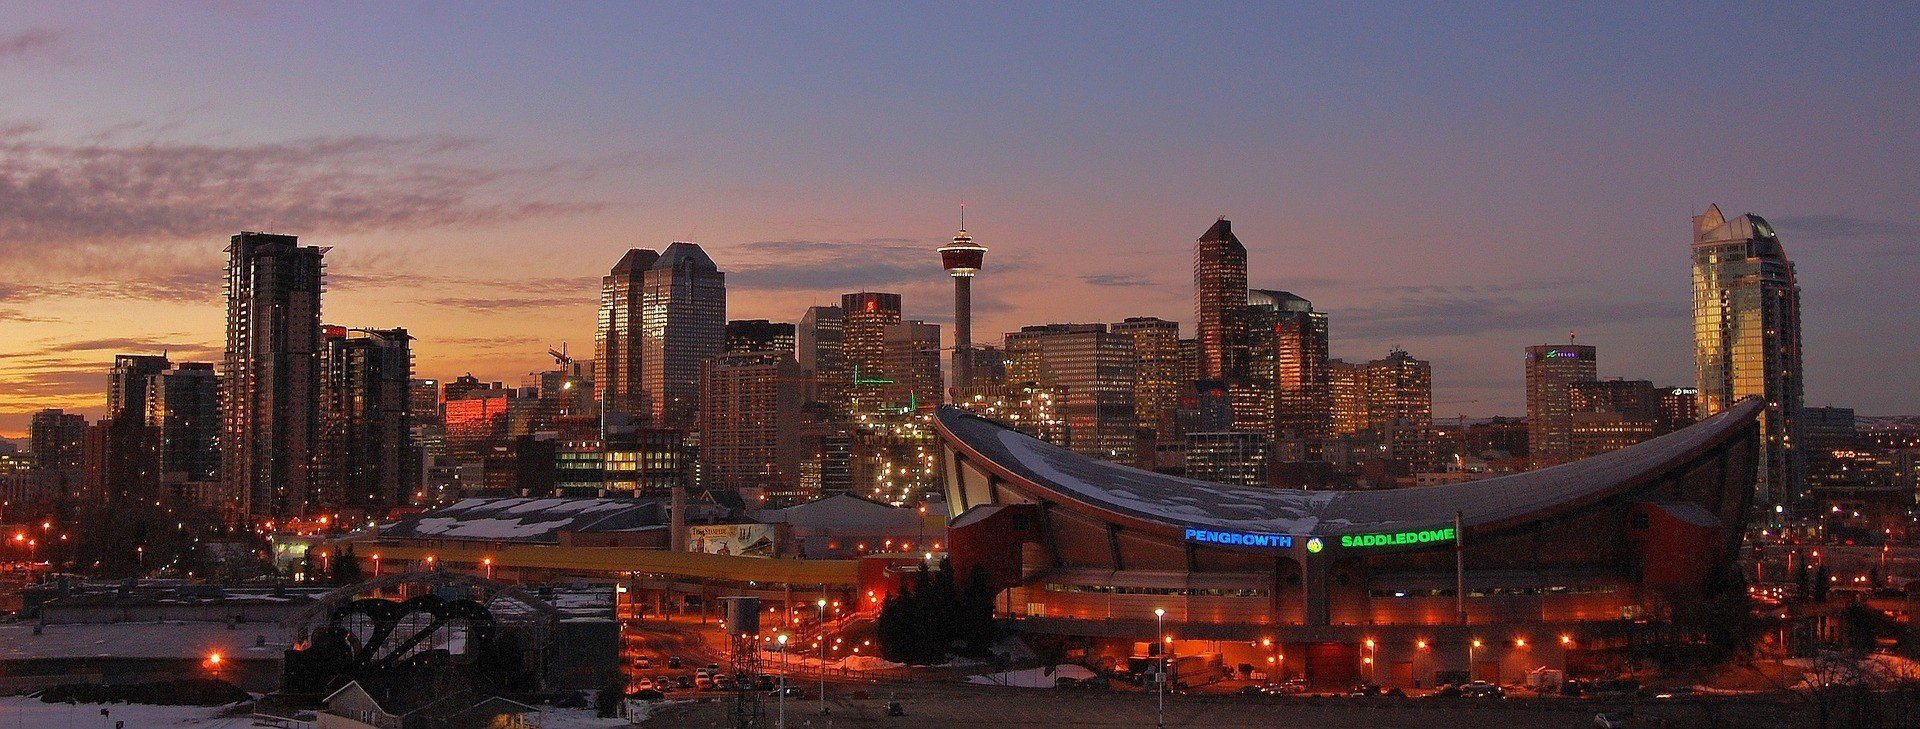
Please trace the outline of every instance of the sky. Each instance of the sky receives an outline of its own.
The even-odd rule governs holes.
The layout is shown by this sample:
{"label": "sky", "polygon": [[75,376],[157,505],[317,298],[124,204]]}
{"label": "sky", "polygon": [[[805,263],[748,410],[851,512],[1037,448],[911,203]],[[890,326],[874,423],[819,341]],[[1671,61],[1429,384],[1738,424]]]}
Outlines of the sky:
{"label": "sky", "polygon": [[951,290],[932,250],[952,235],[964,201],[969,231],[991,251],[975,289],[976,341],[1031,324],[1159,316],[1192,325],[1192,242],[1223,214],[1249,249],[1251,286],[1292,290],[1330,314],[1333,356],[1364,361],[1398,346],[1433,363],[1435,417],[1523,413],[1523,347],[1576,339],[1598,347],[1600,375],[1691,385],[1689,219],[1709,205],[1766,216],[1780,232],[1803,289],[1807,402],[1877,415],[1920,413],[1914,374],[1920,278],[1920,6],[1764,4],[816,4],[148,3],[8,2],[0,16],[0,436],[22,436],[30,412],[48,406],[100,413],[113,354],[168,351],[176,361],[218,360],[223,338],[223,245],[238,230],[278,231],[330,249],[324,320],[354,327],[404,327],[414,334],[417,376],[510,381],[551,365],[549,346],[591,353],[599,280],[628,248],[699,242],[727,273],[729,317],[797,321],[805,308],[860,289],[902,292],[908,317],[951,322]]}

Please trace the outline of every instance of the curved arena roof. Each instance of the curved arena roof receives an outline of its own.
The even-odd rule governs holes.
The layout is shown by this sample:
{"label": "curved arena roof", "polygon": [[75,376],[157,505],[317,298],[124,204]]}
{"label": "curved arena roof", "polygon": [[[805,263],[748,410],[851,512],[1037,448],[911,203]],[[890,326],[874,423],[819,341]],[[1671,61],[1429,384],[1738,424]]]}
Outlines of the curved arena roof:
{"label": "curved arena roof", "polygon": [[1648,483],[1744,433],[1762,411],[1761,401],[1750,398],[1690,427],[1620,450],[1551,468],[1459,484],[1371,491],[1310,491],[1237,486],[1164,475],[1085,456],[1042,441],[948,405],[937,410],[935,424],[948,444],[1047,500],[1080,505],[1168,527],[1301,535],[1367,534],[1451,525],[1458,510],[1468,527],[1503,527],[1564,513]]}

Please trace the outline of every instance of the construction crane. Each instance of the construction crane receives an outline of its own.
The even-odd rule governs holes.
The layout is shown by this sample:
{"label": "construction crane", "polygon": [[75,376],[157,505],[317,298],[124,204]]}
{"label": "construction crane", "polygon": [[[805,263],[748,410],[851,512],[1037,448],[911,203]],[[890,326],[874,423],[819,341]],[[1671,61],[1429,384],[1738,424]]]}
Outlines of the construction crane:
{"label": "construction crane", "polygon": [[567,354],[567,343],[563,342],[561,347],[558,351],[549,347],[548,354],[554,358],[557,365],[564,366],[572,364],[574,360]]}

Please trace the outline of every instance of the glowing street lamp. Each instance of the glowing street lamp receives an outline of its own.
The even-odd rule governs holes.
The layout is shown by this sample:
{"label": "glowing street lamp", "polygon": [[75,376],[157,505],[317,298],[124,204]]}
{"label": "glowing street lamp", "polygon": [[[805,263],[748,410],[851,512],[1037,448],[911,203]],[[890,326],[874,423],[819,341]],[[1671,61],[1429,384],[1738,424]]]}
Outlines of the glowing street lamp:
{"label": "glowing street lamp", "polygon": [[820,677],[820,714],[825,715],[829,713],[825,702],[826,694],[826,648],[825,639],[826,635],[825,612],[828,601],[823,596],[816,603],[819,610],[820,654],[820,663],[819,667]]}
{"label": "glowing street lamp", "polygon": [[780,680],[778,694],[778,700],[777,729],[784,729],[784,706],[786,694],[787,676],[787,671],[785,667],[786,657],[786,648],[789,638],[787,634],[782,634],[777,637],[777,641],[780,646],[781,663],[780,668]]}
{"label": "glowing street lamp", "polygon": [[491,557],[483,557],[482,563],[486,571],[486,577],[491,580],[494,576],[493,569],[493,561]]}
{"label": "glowing street lamp", "polygon": [[[1164,727],[1164,697],[1167,678],[1166,673],[1167,664],[1166,659],[1166,649],[1170,643],[1170,638],[1162,646],[1158,662],[1157,689],[1158,696],[1157,727]],[[1154,612],[1157,621],[1158,633],[1165,637],[1164,623],[1165,608],[1156,608]]]}

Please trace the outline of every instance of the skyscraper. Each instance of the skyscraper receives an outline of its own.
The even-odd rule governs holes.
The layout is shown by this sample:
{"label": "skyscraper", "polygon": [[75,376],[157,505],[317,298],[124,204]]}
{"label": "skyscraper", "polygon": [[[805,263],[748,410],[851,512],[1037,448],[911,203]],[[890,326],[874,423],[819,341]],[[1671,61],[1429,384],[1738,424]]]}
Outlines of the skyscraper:
{"label": "skyscraper", "polygon": [[1767,405],[1761,420],[1761,464],[1756,505],[1775,526],[1786,522],[1785,508],[1803,491],[1806,481],[1802,431],[1803,383],[1799,289],[1792,266],[1776,233],[1765,219],[1748,213],[1728,221],[1715,204],[1702,214],[1693,218],[1692,269],[1696,377],[1702,417],[1721,411],[1743,397],[1760,397]]}
{"label": "skyscraper", "polygon": [[151,379],[147,405],[147,421],[158,428],[160,440],[160,473],[163,481],[208,482],[219,479],[221,423],[218,379],[213,363],[180,363],[172,369]]}
{"label": "skyscraper", "polygon": [[1416,472],[1434,467],[1436,455],[1431,414],[1431,368],[1428,362],[1414,358],[1396,347],[1385,358],[1369,362],[1367,366],[1367,410],[1370,429],[1379,433],[1389,459],[1403,463]]}
{"label": "skyscraper", "polygon": [[307,508],[319,423],[320,304],[324,278],[323,247],[300,246],[295,236],[244,232],[231,238],[226,280],[228,306],[226,347],[221,376],[223,411],[226,427],[221,441],[223,485],[250,515],[295,516]]}
{"label": "skyscraper", "polygon": [[972,387],[970,350],[972,346],[971,337],[971,306],[970,287],[971,281],[981,268],[986,248],[975,243],[965,227],[964,204],[961,208],[961,228],[953,237],[951,244],[939,249],[943,267],[955,281],[955,332],[953,359],[953,385],[956,390]]}
{"label": "skyscraper", "polygon": [[939,325],[909,319],[884,328],[884,370],[891,383],[885,387],[885,399],[890,406],[921,407],[939,404],[942,400],[941,334]]}
{"label": "skyscraper", "polygon": [[37,469],[52,471],[78,471],[84,467],[84,453],[87,423],[83,415],[58,409],[45,409],[34,412],[29,427],[29,449]]}
{"label": "skyscraper", "polygon": [[1201,379],[1231,380],[1242,376],[1245,356],[1242,318],[1247,302],[1247,251],[1231,230],[1230,221],[1222,216],[1199,238],[1195,247],[1194,280],[1199,366],[1197,377]]}
{"label": "skyscraper", "polygon": [[772,353],[728,354],[701,362],[702,403],[699,409],[700,453],[705,483],[709,488],[765,488],[771,496],[793,496],[800,483],[800,465],[805,455],[799,435],[803,384],[798,364],[789,355]]}
{"label": "skyscraper", "polygon": [[1330,433],[1333,401],[1328,376],[1328,322],[1326,314],[1314,310],[1310,301],[1285,291],[1251,290],[1248,296],[1249,322],[1258,314],[1264,326],[1247,331],[1249,377],[1269,383],[1272,390],[1271,432],[1276,442],[1284,438],[1301,440],[1307,460],[1319,460],[1321,445]]}
{"label": "skyscraper", "polygon": [[837,306],[814,306],[807,309],[796,328],[796,357],[800,366],[813,383],[808,395],[812,400],[825,403],[835,410],[844,410],[849,377],[843,347],[843,310]]}
{"label": "skyscraper", "polygon": [[1367,386],[1367,365],[1329,359],[1328,376],[1331,406],[1330,433],[1336,436],[1346,436],[1355,434],[1369,427]]}
{"label": "skyscraper", "polygon": [[1023,327],[1019,332],[1006,334],[1009,387],[1032,386],[1063,393],[1058,409],[1068,431],[1068,447],[1083,454],[1123,463],[1133,462],[1137,424],[1134,399],[1136,357],[1131,336],[1110,333],[1105,324],[1053,324]]}
{"label": "skyscraper", "polygon": [[412,369],[410,338],[405,329],[351,331],[343,327],[326,327],[323,353],[322,440],[315,500],[332,505],[378,508],[408,505],[418,475],[410,422]]}
{"label": "skyscraper", "polygon": [[129,418],[142,421],[146,419],[150,379],[169,369],[169,359],[164,355],[122,355],[115,356],[115,363],[109,381],[107,419],[114,420]]}
{"label": "skyscraper", "polygon": [[866,413],[884,402],[885,390],[885,326],[901,322],[901,296],[894,293],[861,292],[843,294],[840,308],[843,313],[842,348],[848,379],[848,395],[851,412]]}
{"label": "skyscraper", "polygon": [[651,422],[657,427],[681,429],[692,427],[699,402],[700,362],[725,352],[726,301],[724,275],[697,243],[673,242],[645,273],[642,298],[641,381],[650,405]]}
{"label": "skyscraper", "polygon": [[1191,386],[1185,378],[1185,367],[1181,357],[1179,323],[1154,317],[1131,317],[1110,326],[1109,331],[1132,337],[1136,356],[1135,405],[1138,427],[1154,431],[1157,437],[1165,439],[1174,436],[1174,417],[1181,395]]}
{"label": "skyscraper", "polygon": [[[601,300],[595,341],[596,387],[605,420],[614,424],[643,421],[650,417],[651,407],[642,383],[642,294],[645,274],[660,257],[655,251],[635,248],[629,250],[602,280]],[[458,399],[450,392],[447,399]]]}
{"label": "skyscraper", "polygon": [[1539,345],[1526,347],[1525,375],[1530,468],[1540,469],[1574,460],[1571,439],[1572,424],[1568,390],[1570,383],[1594,381],[1597,377],[1596,349],[1590,345]]}
{"label": "skyscraper", "polygon": [[729,321],[726,325],[726,354],[743,354],[767,352],[792,356],[796,355],[796,327],[793,323],[775,322],[763,319]]}

